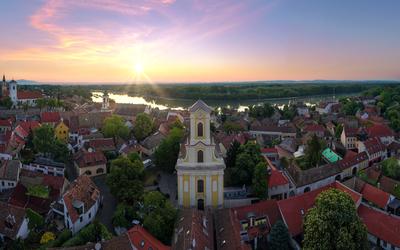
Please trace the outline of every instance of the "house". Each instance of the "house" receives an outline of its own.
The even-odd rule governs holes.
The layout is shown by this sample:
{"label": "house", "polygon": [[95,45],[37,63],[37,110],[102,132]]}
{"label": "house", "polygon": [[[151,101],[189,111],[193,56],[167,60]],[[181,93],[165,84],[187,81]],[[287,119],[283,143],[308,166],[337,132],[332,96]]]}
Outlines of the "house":
{"label": "house", "polygon": [[[172,248],[170,247],[165,245],[153,236],[145,229],[141,226],[140,225],[136,225],[127,231],[126,235],[127,235],[130,242],[131,246],[130,248],[126,247],[127,248],[118,248],[119,250],[131,249],[135,250],[136,249],[140,249],[165,250],[169,250]],[[113,249],[117,249],[117,248],[113,248]]]}
{"label": "house", "polygon": [[366,128],[367,133],[369,138],[375,138],[373,137],[379,138],[381,142],[385,145],[389,145],[390,143],[394,141],[394,132],[387,126],[381,123],[376,123],[378,124],[375,124],[370,127]]}
{"label": "house", "polygon": [[91,222],[95,217],[100,205],[101,199],[101,195],[99,190],[92,180],[86,175],[82,175],[77,178],[71,185],[62,198],[61,203],[63,206],[63,210],[65,226],[71,230],[74,235],[81,230],[85,226]]}
{"label": "house", "polygon": [[152,156],[159,145],[163,139],[167,138],[166,137],[165,135],[158,131],[144,139],[140,144],[141,149],[142,153],[148,156]]}
{"label": "house", "polygon": [[37,157],[29,164],[27,164],[23,165],[23,168],[28,170],[55,176],[64,176],[65,168],[65,164],[61,162],[57,162],[49,158],[43,157]]}
{"label": "house", "polygon": [[11,131],[12,129],[12,127],[13,123],[11,119],[0,119],[0,133],[3,133],[7,131]]}
{"label": "house", "polygon": [[364,186],[362,189],[361,193],[364,199],[371,203],[375,206],[383,210],[386,210],[387,206],[394,197],[391,197],[391,195],[378,188],[375,187],[367,183],[366,182]]}
{"label": "house", "polygon": [[358,152],[363,152],[365,151],[368,155],[370,164],[375,162],[379,162],[383,160],[387,157],[387,153],[386,146],[382,143],[380,139],[376,137],[372,138],[370,138],[365,141],[361,142],[361,140],[358,144]]}
{"label": "house", "polygon": [[286,138],[295,138],[296,136],[296,130],[294,126],[289,125],[283,126],[269,125],[265,125],[254,123],[252,125],[251,123],[249,134],[255,138],[259,136],[266,135],[277,139],[282,140]]}
{"label": "house", "polygon": [[172,248],[177,250],[184,249],[201,250],[205,249],[214,250],[214,236],[213,221],[212,217],[211,210],[200,211],[196,209],[182,209],[179,213],[173,236],[172,243]]}
{"label": "house", "polygon": [[242,145],[246,143],[249,138],[249,136],[247,133],[227,134],[221,132],[216,135],[216,140],[218,141],[218,145],[220,149],[223,156],[226,157],[226,154],[229,149],[234,141],[236,141],[240,143]]}
{"label": "house", "polygon": [[323,138],[325,134],[325,129],[322,125],[316,124],[309,124],[311,125],[307,125],[303,130],[303,132],[307,133],[314,134],[318,137],[321,138]]}
{"label": "house", "polygon": [[400,249],[400,239],[399,235],[400,229],[400,217],[393,215],[391,215],[383,211],[369,206],[364,204],[361,204],[358,209],[358,214],[364,224],[366,225],[368,233],[368,239],[372,244],[388,250],[395,249],[397,250]]}
{"label": "house", "polygon": [[24,239],[28,237],[29,232],[28,225],[28,219],[26,215],[25,209],[21,208],[2,202],[0,202],[0,237],[2,241],[9,240]]}
{"label": "house", "polygon": [[61,196],[64,192],[69,182],[64,177],[58,176],[54,176],[22,169],[20,175],[20,181],[15,188],[11,194],[9,199],[9,203],[16,206],[24,208],[29,208],[42,215],[45,216],[49,213],[52,203],[60,199]]}
{"label": "house", "polygon": [[51,126],[53,127],[61,121],[60,113],[58,112],[42,112],[40,115],[40,119],[42,124],[46,124]]}
{"label": "house", "polygon": [[327,114],[331,112],[332,107],[336,104],[338,103],[336,102],[321,102],[316,106],[316,110],[320,115],[325,114]]}
{"label": "house", "polygon": [[284,199],[288,197],[289,189],[289,181],[287,177],[280,171],[275,168],[271,168],[271,170],[269,173],[267,177],[268,187],[268,198],[271,199],[278,199],[276,200]]}
{"label": "house", "polygon": [[288,229],[290,235],[296,239],[300,239],[303,232],[303,219],[307,211],[314,206],[315,200],[318,195],[322,192],[334,188],[340,190],[349,194],[357,207],[361,204],[361,194],[358,193],[345,186],[339,182],[335,182],[330,184],[319,188],[312,191],[282,200],[278,201],[279,210],[284,222]]}
{"label": "house", "polygon": [[22,164],[19,160],[6,160],[2,162],[0,169],[0,192],[2,192],[5,190],[15,188],[19,180],[19,176]]}
{"label": "house", "polygon": [[309,116],[309,108],[307,106],[302,103],[298,103],[296,106],[297,114],[300,116]]}
{"label": "house", "polygon": [[273,165],[277,166],[279,163],[279,157],[278,150],[274,147],[270,147],[272,148],[262,148],[261,151],[261,155],[268,158],[272,163]]}
{"label": "house", "polygon": [[[356,175],[359,171],[364,169],[368,167],[369,163],[369,158],[366,152],[360,152],[362,153],[346,154],[345,158],[341,160],[336,163],[338,165],[342,172],[341,177],[342,179],[350,177]],[[353,151],[348,151],[351,152]]]}
{"label": "house", "polygon": [[344,147],[349,150],[357,149],[357,136],[358,130],[355,128],[344,126],[341,135],[340,140]]}
{"label": "house", "polygon": [[54,132],[57,139],[64,142],[68,142],[69,138],[69,128],[63,120],[61,118],[61,121],[57,123],[57,125],[55,127]]}
{"label": "house", "polygon": [[109,151],[116,151],[116,146],[115,146],[113,138],[96,138],[88,140],[87,145],[87,147],[92,149],[95,151],[100,151],[104,152]]}
{"label": "house", "polygon": [[107,173],[106,172],[106,166],[107,160],[102,151],[95,151],[82,149],[79,151],[74,156],[74,165],[77,171],[78,175],[82,175],[84,174],[90,176],[95,176],[103,174]]}

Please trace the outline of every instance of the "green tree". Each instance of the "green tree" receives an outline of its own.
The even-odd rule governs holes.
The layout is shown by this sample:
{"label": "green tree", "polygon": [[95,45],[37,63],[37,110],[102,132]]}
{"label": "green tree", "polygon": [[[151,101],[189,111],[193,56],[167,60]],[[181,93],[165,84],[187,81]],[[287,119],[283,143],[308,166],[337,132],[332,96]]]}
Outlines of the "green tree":
{"label": "green tree", "polygon": [[231,145],[228,149],[226,154],[226,158],[225,160],[227,169],[228,168],[233,168],[235,165],[237,154],[239,153],[239,149],[241,145],[237,140],[234,140]]}
{"label": "green tree", "polygon": [[290,236],[287,228],[285,224],[280,220],[278,220],[272,227],[271,229],[269,241],[269,246],[271,250],[290,250],[291,248],[289,244],[290,244]]}
{"label": "green tree", "polygon": [[266,199],[268,196],[267,174],[267,168],[265,163],[263,162],[259,162],[255,167],[252,182],[252,188],[253,194],[255,194],[258,198],[262,199]]}
{"label": "green tree", "polygon": [[144,190],[142,181],[143,177],[144,170],[143,163],[139,160],[132,162],[126,157],[119,157],[111,162],[111,168],[110,172],[107,176],[106,182],[109,187],[112,194],[116,196],[119,200],[132,205],[136,202],[141,200],[143,195]]}
{"label": "green tree", "polygon": [[343,104],[342,110],[346,115],[350,115],[354,116],[359,109],[360,111],[363,107],[362,103],[359,103],[353,100],[349,100]]}
{"label": "green tree", "polygon": [[53,139],[53,144],[51,150],[50,150],[53,157],[56,161],[66,162],[69,158],[69,151],[67,146],[64,142],[57,139],[55,139],[54,141]]}
{"label": "green tree", "polygon": [[170,201],[165,198],[160,192],[156,191],[151,191],[144,194],[143,211],[144,216],[143,226],[153,235],[164,243],[169,245],[170,241],[173,231],[175,220],[177,215],[177,211]]}
{"label": "green tree", "polygon": [[114,139],[114,143],[116,143],[118,138],[119,139],[127,139],[129,136],[129,132],[130,134],[129,128],[126,126],[122,117],[117,115],[113,115],[109,117],[107,117],[104,121],[104,123],[102,129],[103,134],[107,137],[111,137]]}
{"label": "green tree", "polygon": [[43,217],[44,216],[42,216],[31,209],[27,207],[26,212],[27,218],[29,219],[28,226],[29,229],[32,230],[40,230],[44,225],[45,221]]}
{"label": "green tree", "polygon": [[52,147],[54,144],[54,128],[49,125],[45,124],[33,130],[33,142],[34,148],[36,152],[47,153],[51,153],[52,149]]}
{"label": "green tree", "polygon": [[139,113],[136,117],[135,125],[134,128],[134,132],[136,139],[140,141],[147,137],[153,130],[153,122],[151,118],[148,114],[144,113]]}
{"label": "green tree", "polygon": [[361,221],[357,214],[356,208],[351,197],[346,193],[336,189],[330,189],[319,194],[313,208],[309,209],[306,215],[304,223],[304,232],[303,249],[324,249],[328,250],[353,249],[355,250],[368,248],[367,233],[366,227]]}
{"label": "green tree", "polygon": [[162,141],[155,151],[154,156],[154,162],[156,166],[166,171],[171,173],[174,171],[179,152],[180,148],[180,142],[183,136],[183,130],[177,127],[171,129],[169,135],[164,139]]}
{"label": "green tree", "polygon": [[228,134],[230,134],[238,132],[243,130],[243,128],[238,124],[231,121],[226,121],[223,125],[223,130]]}
{"label": "green tree", "polygon": [[307,146],[305,152],[305,158],[307,166],[307,168],[311,168],[317,166],[320,162],[324,144],[318,139],[318,137],[314,134],[311,139],[307,142]]}
{"label": "green tree", "polygon": [[140,155],[136,152],[132,152],[128,154],[127,157],[131,162],[135,162],[137,160],[141,161],[141,159]]}
{"label": "green tree", "polygon": [[36,101],[36,106],[40,109],[40,113],[44,107],[46,107],[47,104],[46,99],[41,98]]}
{"label": "green tree", "polygon": [[343,131],[343,126],[342,124],[338,124],[335,128],[335,136],[336,138],[340,138]]}
{"label": "green tree", "polygon": [[130,228],[132,224],[132,220],[136,218],[136,213],[133,206],[130,206],[123,203],[119,203],[113,215],[113,220],[112,218],[113,224],[116,227]]}
{"label": "green tree", "polygon": [[0,100],[0,106],[7,107],[5,108],[10,109],[13,105],[13,103],[10,97],[4,97],[4,98]]}
{"label": "green tree", "polygon": [[239,147],[239,152],[236,157],[235,165],[232,169],[232,183],[235,185],[242,185],[244,184],[249,185],[252,183],[253,175],[255,167],[258,163],[262,161],[261,153],[259,145],[252,142],[247,142],[247,143]]}
{"label": "green tree", "polygon": [[385,160],[381,163],[382,167],[382,170],[384,175],[397,180],[400,180],[400,161],[397,159],[393,157],[392,157]]}

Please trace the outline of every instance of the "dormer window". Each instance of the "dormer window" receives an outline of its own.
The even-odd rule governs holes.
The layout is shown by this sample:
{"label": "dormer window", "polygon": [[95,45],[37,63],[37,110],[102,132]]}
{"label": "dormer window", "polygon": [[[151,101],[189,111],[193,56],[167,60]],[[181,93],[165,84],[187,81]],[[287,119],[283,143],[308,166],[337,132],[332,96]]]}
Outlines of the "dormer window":
{"label": "dormer window", "polygon": [[202,137],[204,136],[203,129],[204,129],[203,127],[203,123],[199,122],[197,125],[197,135],[198,137]]}

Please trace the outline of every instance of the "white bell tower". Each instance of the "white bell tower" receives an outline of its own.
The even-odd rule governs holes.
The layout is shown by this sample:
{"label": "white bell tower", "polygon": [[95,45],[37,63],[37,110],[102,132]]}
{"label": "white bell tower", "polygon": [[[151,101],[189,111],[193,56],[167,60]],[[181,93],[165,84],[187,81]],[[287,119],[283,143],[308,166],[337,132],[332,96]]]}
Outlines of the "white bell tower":
{"label": "white bell tower", "polygon": [[107,92],[108,91],[105,91],[102,98],[102,106],[101,110],[104,111],[108,111],[109,109],[109,96]]}
{"label": "white bell tower", "polygon": [[16,104],[18,100],[17,95],[17,82],[14,80],[12,80],[9,84],[9,97],[10,97],[12,102],[15,104]]}

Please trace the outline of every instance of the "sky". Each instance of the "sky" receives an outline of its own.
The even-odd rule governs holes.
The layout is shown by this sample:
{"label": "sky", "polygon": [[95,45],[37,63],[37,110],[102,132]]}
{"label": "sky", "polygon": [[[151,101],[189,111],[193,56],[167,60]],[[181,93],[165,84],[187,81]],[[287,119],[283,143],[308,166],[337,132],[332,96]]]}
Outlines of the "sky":
{"label": "sky", "polygon": [[0,0],[0,72],[9,78],[51,82],[145,82],[149,83],[172,82],[205,82],[283,80],[400,80],[400,0],[394,0],[192,0]]}

